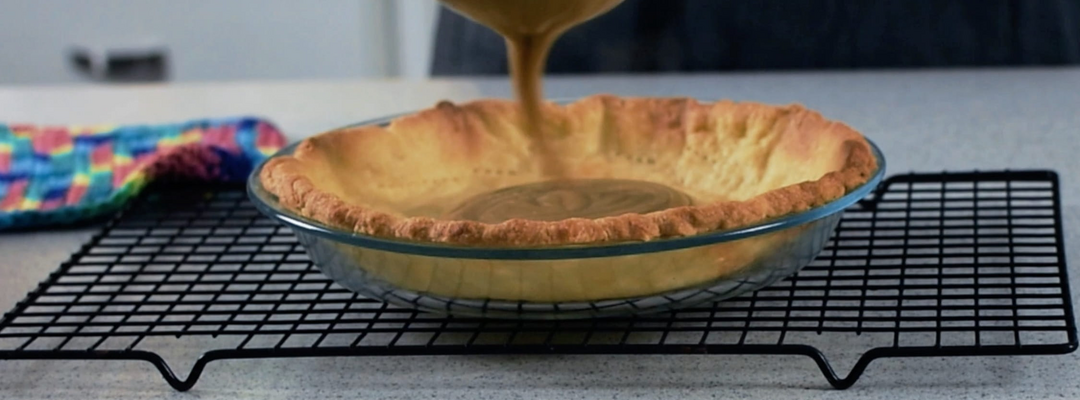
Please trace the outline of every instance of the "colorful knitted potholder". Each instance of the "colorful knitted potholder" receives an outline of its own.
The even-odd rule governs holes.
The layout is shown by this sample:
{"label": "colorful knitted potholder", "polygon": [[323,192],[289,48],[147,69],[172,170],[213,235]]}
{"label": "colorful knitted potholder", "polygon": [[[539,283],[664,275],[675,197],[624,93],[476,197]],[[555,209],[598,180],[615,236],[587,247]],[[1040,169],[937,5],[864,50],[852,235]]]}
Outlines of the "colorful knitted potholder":
{"label": "colorful knitted potholder", "polygon": [[0,124],[0,230],[72,223],[114,212],[154,179],[169,177],[227,182],[242,182],[258,162],[282,147],[285,142],[281,133],[269,122],[254,118],[200,120],[176,124],[106,127],[55,127]]}

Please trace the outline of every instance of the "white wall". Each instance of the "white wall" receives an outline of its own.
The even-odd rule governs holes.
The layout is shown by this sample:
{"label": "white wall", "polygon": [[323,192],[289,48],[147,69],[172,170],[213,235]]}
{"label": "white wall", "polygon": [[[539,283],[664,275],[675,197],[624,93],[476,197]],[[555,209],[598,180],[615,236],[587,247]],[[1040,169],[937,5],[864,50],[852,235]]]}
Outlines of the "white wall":
{"label": "white wall", "polygon": [[392,0],[395,12],[396,22],[398,59],[397,72],[402,77],[415,79],[429,77],[430,73],[433,51],[435,30],[439,6],[435,0]]}
{"label": "white wall", "polygon": [[10,0],[0,0],[0,84],[74,83],[88,81],[71,66],[68,53],[74,45],[102,49],[162,45],[169,50],[170,80],[179,82],[236,80],[289,79],[375,78],[401,75],[414,78],[427,77],[436,5],[433,0]]}

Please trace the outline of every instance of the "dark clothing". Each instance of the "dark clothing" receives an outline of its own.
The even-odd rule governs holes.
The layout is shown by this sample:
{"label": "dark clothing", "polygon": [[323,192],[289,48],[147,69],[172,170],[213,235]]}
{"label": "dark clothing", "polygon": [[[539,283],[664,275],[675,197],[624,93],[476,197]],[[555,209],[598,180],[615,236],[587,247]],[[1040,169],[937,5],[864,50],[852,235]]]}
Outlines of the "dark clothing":
{"label": "dark clothing", "polygon": [[[546,71],[553,73],[588,73],[614,72],[830,69],[1069,64],[1080,63],[1080,0],[627,0],[612,11],[567,32],[553,47]],[[507,70],[504,42],[496,33],[444,8],[440,14],[432,73],[438,75],[506,74]]]}

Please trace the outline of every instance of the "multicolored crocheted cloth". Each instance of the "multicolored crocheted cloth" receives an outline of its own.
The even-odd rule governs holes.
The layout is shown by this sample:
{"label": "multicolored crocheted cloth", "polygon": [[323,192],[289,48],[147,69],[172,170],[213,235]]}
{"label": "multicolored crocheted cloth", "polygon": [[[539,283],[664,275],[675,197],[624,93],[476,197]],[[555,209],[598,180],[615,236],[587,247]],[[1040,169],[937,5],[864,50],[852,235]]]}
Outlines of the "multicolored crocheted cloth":
{"label": "multicolored crocheted cloth", "polygon": [[0,124],[0,230],[72,223],[114,212],[143,189],[152,180],[168,177],[226,182],[242,182],[258,162],[280,149],[286,142],[277,127],[266,121],[254,118],[216,119],[174,124],[129,126],[61,127]]}

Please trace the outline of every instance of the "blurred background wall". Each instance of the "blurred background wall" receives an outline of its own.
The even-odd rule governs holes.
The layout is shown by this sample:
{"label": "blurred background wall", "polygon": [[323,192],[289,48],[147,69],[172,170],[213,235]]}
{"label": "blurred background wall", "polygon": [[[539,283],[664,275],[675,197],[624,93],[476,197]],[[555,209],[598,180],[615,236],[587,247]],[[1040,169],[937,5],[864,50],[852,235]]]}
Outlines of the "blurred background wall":
{"label": "blurred background wall", "polygon": [[[208,82],[238,80],[381,78],[424,79],[431,76],[474,75],[505,75],[507,68],[503,40],[489,30],[441,7],[436,0],[0,0],[0,85],[150,82]],[[620,7],[564,34],[553,50],[546,70],[550,73],[693,73],[744,70],[775,70],[969,67],[1080,64],[1080,0],[626,0]]]}
{"label": "blurred background wall", "polygon": [[424,78],[430,69],[437,3],[431,0],[0,0],[0,84],[68,84],[86,82],[164,81],[177,82],[270,79],[380,78],[391,77]]}

